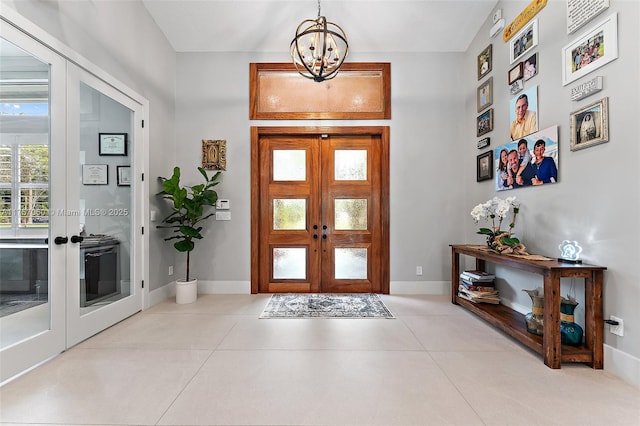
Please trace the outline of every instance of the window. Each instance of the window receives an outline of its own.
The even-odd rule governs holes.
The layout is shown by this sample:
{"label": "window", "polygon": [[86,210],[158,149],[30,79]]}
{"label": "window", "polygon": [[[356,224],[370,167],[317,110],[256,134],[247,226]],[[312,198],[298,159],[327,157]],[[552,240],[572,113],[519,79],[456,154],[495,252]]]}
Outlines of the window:
{"label": "window", "polygon": [[[0,229],[5,234],[10,232],[13,236],[20,236],[25,232],[31,233],[37,232],[38,228],[44,229],[48,228],[49,216],[49,156],[48,133],[34,133],[28,134],[17,132],[9,134],[3,133],[0,145]],[[16,121],[37,122],[48,119],[48,105],[39,103],[26,103],[22,104],[4,104],[0,112],[3,118],[14,117]]]}

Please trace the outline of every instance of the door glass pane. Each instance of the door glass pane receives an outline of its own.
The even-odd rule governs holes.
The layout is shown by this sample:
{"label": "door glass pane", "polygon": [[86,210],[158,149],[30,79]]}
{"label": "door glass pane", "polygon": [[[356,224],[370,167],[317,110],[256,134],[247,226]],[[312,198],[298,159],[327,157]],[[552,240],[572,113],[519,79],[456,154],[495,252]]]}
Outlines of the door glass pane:
{"label": "door glass pane", "polygon": [[49,226],[49,178],[50,174],[49,159],[50,133],[49,119],[50,65],[41,61],[4,39],[0,39],[0,135],[0,331],[0,348],[4,348],[50,329],[51,307],[49,293],[49,252],[48,248]]}
{"label": "door glass pane", "polygon": [[273,150],[273,181],[306,181],[306,150]]}
{"label": "door glass pane", "polygon": [[335,229],[338,230],[367,230],[367,199],[335,199],[334,201]]}
{"label": "door glass pane", "polygon": [[273,279],[306,279],[307,248],[273,248]]}
{"label": "door glass pane", "polygon": [[133,111],[88,85],[81,83],[80,94],[80,180],[80,198],[77,211],[80,219],[80,228],[77,232],[84,238],[80,243],[80,306],[83,313],[114,302],[130,295],[131,291],[132,215],[131,187],[127,176],[132,176],[130,167],[134,164],[133,154],[135,142],[132,138]]}
{"label": "door glass pane", "polygon": [[274,219],[273,228],[275,230],[306,230],[306,199],[273,199],[273,215]]}
{"label": "door glass pane", "polygon": [[335,150],[335,180],[367,180],[367,150]]}
{"label": "door glass pane", "polygon": [[335,279],[367,279],[367,248],[337,248],[334,250],[335,266]]}

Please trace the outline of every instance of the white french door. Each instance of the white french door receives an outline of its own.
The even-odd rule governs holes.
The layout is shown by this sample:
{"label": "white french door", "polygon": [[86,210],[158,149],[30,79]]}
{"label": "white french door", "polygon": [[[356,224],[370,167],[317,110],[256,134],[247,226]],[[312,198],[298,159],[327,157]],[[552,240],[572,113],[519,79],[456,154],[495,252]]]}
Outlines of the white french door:
{"label": "white french door", "polygon": [[140,310],[142,306],[142,217],[144,196],[140,169],[136,164],[143,164],[143,108],[141,104],[3,20],[0,26],[0,101],[2,108],[12,108],[16,113],[0,113],[0,383],[57,354]]}
{"label": "white french door", "polygon": [[66,201],[67,257],[66,263],[67,283],[67,347],[74,345],[140,310],[142,301],[141,280],[141,261],[135,262],[136,257],[141,260],[141,224],[135,212],[142,211],[141,196],[135,196],[140,185],[135,185],[136,168],[135,159],[141,156],[142,143],[141,105],[91,74],[72,64],[67,65],[67,156]]}

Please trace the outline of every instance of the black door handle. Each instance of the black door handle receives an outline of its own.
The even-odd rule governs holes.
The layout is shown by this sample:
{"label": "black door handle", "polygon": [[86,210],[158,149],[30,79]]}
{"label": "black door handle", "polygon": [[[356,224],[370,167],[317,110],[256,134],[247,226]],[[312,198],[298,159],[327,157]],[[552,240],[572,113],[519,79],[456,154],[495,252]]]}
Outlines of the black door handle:
{"label": "black door handle", "polygon": [[327,225],[323,225],[322,228],[324,230],[328,229],[327,228]]}
{"label": "black door handle", "polygon": [[314,223],[313,228],[315,230],[319,229],[318,228],[318,225],[315,225]]}
{"label": "black door handle", "polygon": [[56,236],[54,240],[55,244],[59,245],[66,244],[68,241],[68,237],[64,236],[65,237],[60,236]]}
{"label": "black door handle", "polygon": [[322,237],[325,241],[327,239],[327,235],[325,234],[324,233]]}
{"label": "black door handle", "polygon": [[317,234],[313,234],[313,239],[316,240],[318,239],[318,235]]}
{"label": "black door handle", "polygon": [[71,242],[74,243],[78,243],[83,241],[83,237],[82,236],[74,235],[71,238]]}

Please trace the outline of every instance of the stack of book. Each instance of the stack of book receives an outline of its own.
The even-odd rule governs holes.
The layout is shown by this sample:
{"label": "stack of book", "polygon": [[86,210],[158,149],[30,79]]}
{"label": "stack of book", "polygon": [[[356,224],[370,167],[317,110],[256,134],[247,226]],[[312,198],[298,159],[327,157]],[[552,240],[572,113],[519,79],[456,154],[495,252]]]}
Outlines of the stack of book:
{"label": "stack of book", "polygon": [[458,291],[458,297],[468,300],[474,303],[484,303],[499,304],[498,290],[495,289],[495,275],[483,271],[473,270],[469,270],[461,272],[460,277]]}

